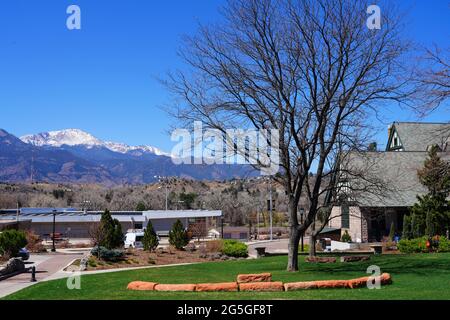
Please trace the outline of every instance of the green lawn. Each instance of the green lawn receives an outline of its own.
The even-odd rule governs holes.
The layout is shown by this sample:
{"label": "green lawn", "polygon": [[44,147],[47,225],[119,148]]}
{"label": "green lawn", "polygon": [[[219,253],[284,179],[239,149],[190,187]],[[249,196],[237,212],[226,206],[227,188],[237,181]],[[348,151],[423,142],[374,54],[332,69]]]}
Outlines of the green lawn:
{"label": "green lawn", "polygon": [[[289,273],[285,271],[286,256],[271,257],[254,260],[203,263],[195,265],[155,268],[151,269],[128,271],[82,276],[80,290],[67,290],[65,279],[39,283],[9,296],[4,299],[166,299],[277,299],[450,299],[450,254],[418,254],[416,255],[391,255],[375,256],[368,262],[344,263],[314,265],[303,262],[304,257],[300,257],[301,261],[301,271],[297,273]],[[271,272],[273,276],[273,280],[286,282],[325,279],[348,279],[367,275],[366,270],[369,265],[378,265],[382,272],[388,272],[392,274],[394,283],[379,290],[359,289],[335,289],[269,293],[248,293],[244,292],[228,293],[183,293],[149,292],[128,291],[126,288],[128,283],[135,280],[150,281],[164,283],[192,283],[233,281],[238,273],[248,273]]]}

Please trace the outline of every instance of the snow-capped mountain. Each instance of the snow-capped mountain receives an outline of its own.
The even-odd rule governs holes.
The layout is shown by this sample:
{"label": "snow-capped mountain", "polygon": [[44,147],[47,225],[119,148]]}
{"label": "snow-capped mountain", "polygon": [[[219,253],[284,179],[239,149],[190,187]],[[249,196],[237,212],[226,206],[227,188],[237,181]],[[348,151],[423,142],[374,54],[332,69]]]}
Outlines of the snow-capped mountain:
{"label": "snow-capped mountain", "polygon": [[65,129],[67,130],[53,131],[40,133],[32,135],[26,135],[19,138],[24,142],[31,144],[35,146],[46,146],[59,147],[63,145],[73,146],[78,145],[95,146],[95,145],[99,146],[104,143],[90,134],[81,130],[77,129]]}
{"label": "snow-capped mountain", "polygon": [[248,166],[238,165],[174,164],[173,159],[157,148],[146,146],[129,146],[125,144],[103,141],[81,130],[73,129],[49,132],[25,136],[20,139],[0,128],[0,182],[27,182],[42,181],[54,183],[98,183],[106,185],[137,184],[143,184],[155,182],[157,176],[172,176],[203,180],[220,180],[248,176],[254,176],[258,173]]}
{"label": "snow-capped mountain", "polygon": [[64,129],[66,130],[53,131],[30,135],[26,135],[19,138],[24,142],[36,146],[43,147],[41,146],[60,147],[65,145],[68,146],[84,146],[88,148],[93,147],[104,147],[114,152],[123,153],[121,154],[133,153],[134,155],[145,154],[147,153],[157,155],[170,156],[168,154],[155,147],[149,146],[130,146],[126,144],[107,141],[103,141],[84,131],[77,129]]}

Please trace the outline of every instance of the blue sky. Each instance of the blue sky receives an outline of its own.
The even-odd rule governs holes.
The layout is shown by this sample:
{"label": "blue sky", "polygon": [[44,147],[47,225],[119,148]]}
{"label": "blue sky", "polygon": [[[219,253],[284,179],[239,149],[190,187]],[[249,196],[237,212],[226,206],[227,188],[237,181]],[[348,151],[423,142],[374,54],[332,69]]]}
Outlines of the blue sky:
{"label": "blue sky", "polygon": [[[171,119],[157,107],[170,102],[168,94],[155,78],[163,75],[168,71],[183,66],[176,54],[182,34],[195,32],[198,20],[204,23],[220,18],[217,9],[224,0],[170,0],[160,1],[138,0],[70,0],[45,1],[3,0],[0,9],[0,127],[18,136],[31,133],[68,128],[77,128],[85,130],[102,139],[128,143],[132,145],[149,144],[170,151],[172,144],[167,132]],[[450,4],[448,0],[418,1],[400,1],[402,7],[409,10],[407,33],[416,41],[425,45],[435,43],[443,47],[450,44]],[[394,120],[417,120],[411,112],[394,108],[385,114],[385,123],[380,124],[379,142],[384,142],[387,123]],[[80,5],[82,18],[82,29],[71,31],[66,28],[66,8],[71,4]],[[450,121],[447,107],[424,119],[428,121]]]}

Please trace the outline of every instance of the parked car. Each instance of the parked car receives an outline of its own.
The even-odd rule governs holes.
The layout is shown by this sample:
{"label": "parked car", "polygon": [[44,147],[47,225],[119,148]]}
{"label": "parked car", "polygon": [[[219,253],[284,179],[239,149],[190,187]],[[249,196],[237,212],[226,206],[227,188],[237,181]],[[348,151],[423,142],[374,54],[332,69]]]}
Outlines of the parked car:
{"label": "parked car", "polygon": [[28,260],[30,258],[30,254],[28,250],[25,248],[21,248],[23,249],[20,249],[19,253],[19,257],[24,261]]}
{"label": "parked car", "polygon": [[144,234],[144,232],[142,231],[133,231],[131,232],[127,232],[125,236],[124,247],[125,248],[142,248],[143,246],[142,241]]}

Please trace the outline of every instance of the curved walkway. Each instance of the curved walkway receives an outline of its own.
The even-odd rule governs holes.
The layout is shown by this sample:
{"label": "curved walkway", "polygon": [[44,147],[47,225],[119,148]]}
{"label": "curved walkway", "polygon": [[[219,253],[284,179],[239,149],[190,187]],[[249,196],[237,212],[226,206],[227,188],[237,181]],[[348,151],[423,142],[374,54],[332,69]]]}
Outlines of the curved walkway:
{"label": "curved walkway", "polygon": [[[56,274],[64,267],[75,259],[79,258],[83,255],[77,254],[71,254],[51,253],[53,254],[31,255],[29,261],[26,262],[26,268],[34,266],[36,267],[36,277],[37,281],[45,281],[50,278],[55,274]],[[31,273],[23,273],[16,276],[0,281],[0,298],[37,283],[38,282],[31,282]]]}

